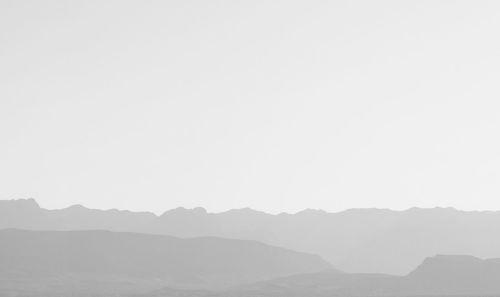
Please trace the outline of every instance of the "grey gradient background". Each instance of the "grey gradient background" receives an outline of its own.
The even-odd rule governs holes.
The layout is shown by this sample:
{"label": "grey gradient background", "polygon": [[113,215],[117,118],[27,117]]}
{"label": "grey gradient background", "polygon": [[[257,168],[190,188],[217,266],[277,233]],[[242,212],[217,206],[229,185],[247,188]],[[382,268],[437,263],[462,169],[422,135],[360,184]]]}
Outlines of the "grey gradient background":
{"label": "grey gradient background", "polygon": [[383,207],[394,208],[452,206],[462,209],[500,209],[499,193],[500,61],[500,2],[494,1],[95,1],[0,1],[0,199],[34,197],[45,208],[58,208],[77,203],[96,208],[113,208],[160,211],[179,206],[202,206],[213,212],[246,206],[272,212],[318,208],[333,211],[354,207]]}

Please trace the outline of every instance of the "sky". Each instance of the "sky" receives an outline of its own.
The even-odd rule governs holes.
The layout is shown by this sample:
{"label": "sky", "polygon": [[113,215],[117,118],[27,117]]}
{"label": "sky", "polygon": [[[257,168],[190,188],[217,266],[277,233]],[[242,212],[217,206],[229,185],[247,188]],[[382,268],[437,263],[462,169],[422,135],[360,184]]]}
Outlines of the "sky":
{"label": "sky", "polygon": [[94,208],[161,212],[176,207],[203,207],[212,212],[249,207],[273,213],[294,212],[309,208],[333,211],[364,207],[403,209],[411,207],[453,207],[466,210],[500,210],[500,37],[500,1],[288,1],[190,0],[148,1],[0,1],[0,199],[35,198],[42,207],[53,209],[79,204]]}

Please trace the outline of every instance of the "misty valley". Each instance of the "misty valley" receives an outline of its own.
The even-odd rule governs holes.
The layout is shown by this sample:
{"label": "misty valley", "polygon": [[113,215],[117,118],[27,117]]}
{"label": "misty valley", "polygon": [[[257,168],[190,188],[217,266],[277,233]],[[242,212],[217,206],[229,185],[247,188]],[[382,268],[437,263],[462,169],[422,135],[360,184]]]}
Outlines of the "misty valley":
{"label": "misty valley", "polygon": [[166,297],[173,296],[196,297],[266,297],[387,296],[500,296],[500,212],[466,212],[449,208],[417,209],[394,211],[375,209],[354,209],[337,213],[309,210],[293,214],[272,215],[249,209],[241,209],[220,213],[209,213],[202,209],[173,209],[161,215],[113,210],[96,210],[78,206],[57,210],[42,209],[33,199],[0,201],[0,296],[18,297],[27,296],[105,296]]}
{"label": "misty valley", "polygon": [[448,0],[407,1],[331,0],[0,0],[0,297],[500,297],[500,1]]}

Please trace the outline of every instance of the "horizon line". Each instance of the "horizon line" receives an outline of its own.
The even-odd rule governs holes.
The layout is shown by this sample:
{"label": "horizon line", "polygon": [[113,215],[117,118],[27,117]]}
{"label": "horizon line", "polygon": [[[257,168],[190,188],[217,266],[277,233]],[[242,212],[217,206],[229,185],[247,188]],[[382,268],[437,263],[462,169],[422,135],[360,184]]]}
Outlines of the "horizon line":
{"label": "horizon line", "polygon": [[124,209],[113,208],[105,209],[88,207],[81,204],[73,204],[66,207],[49,209],[41,206],[35,198],[30,197],[30,198],[4,199],[0,199],[0,203],[3,202],[30,201],[35,204],[38,208],[50,211],[56,211],[65,210],[73,208],[83,208],[89,210],[106,212],[107,211],[138,213],[145,213],[154,215],[160,217],[168,212],[177,211],[197,211],[209,215],[214,215],[237,211],[250,211],[272,216],[289,215],[296,215],[311,212],[329,214],[340,214],[345,212],[354,211],[373,210],[395,212],[407,212],[413,210],[437,210],[435,209],[450,210],[460,212],[500,212],[500,210],[467,210],[461,209],[451,206],[445,206],[423,207],[415,206],[402,209],[395,209],[384,207],[355,207],[337,211],[329,211],[318,208],[307,208],[294,212],[288,212],[286,211],[274,213],[256,209],[250,207],[232,208],[222,211],[208,211],[205,207],[199,206],[190,208],[182,206],[171,208],[159,213],[151,211],[143,211]]}

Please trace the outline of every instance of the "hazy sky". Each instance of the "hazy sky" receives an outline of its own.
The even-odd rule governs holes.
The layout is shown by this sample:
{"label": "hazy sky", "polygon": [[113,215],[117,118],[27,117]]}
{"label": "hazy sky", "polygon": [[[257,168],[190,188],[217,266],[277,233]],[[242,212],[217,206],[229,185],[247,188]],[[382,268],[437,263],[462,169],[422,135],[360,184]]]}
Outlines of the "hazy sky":
{"label": "hazy sky", "polygon": [[180,206],[202,206],[211,211],[250,207],[271,212],[294,212],[308,207],[334,211],[355,207],[384,207],[393,208],[452,206],[462,209],[500,209],[500,1],[234,1],[181,0],[177,1],[0,1],[0,199],[35,197],[44,208],[61,208],[75,203],[90,207],[161,211]]}

